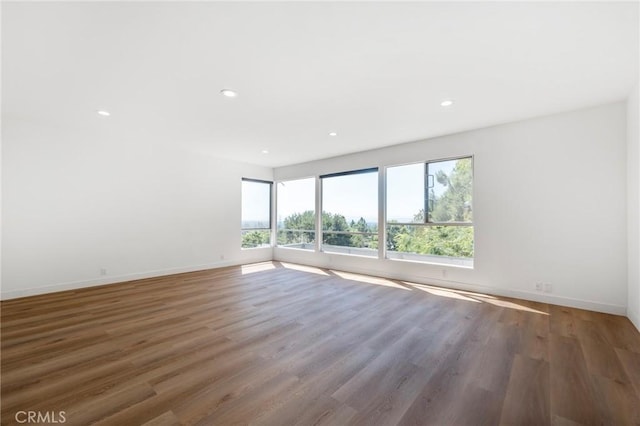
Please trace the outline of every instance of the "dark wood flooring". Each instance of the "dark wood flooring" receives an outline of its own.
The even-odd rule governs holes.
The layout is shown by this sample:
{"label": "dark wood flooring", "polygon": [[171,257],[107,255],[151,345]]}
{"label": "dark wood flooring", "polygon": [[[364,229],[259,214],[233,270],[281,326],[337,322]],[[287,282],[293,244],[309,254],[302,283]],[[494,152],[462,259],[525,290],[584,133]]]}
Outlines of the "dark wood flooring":
{"label": "dark wood flooring", "polygon": [[68,425],[102,424],[107,425],[247,424],[266,425],[640,425],[640,335],[627,318],[600,313],[275,262],[270,262],[131,282],[7,301],[1,304],[2,425],[17,424],[16,413],[34,411],[58,420],[61,410]]}

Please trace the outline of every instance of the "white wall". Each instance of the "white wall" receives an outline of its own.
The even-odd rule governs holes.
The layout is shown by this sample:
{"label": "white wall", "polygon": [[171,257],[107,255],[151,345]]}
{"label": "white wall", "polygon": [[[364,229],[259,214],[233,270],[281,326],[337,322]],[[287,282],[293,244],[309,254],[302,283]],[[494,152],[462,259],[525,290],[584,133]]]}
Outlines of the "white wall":
{"label": "white wall", "polygon": [[[627,306],[626,170],[626,103],[617,103],[589,109],[549,116],[314,162],[275,169],[275,179],[281,180],[375,166],[381,167],[403,163],[474,154],[475,265],[473,270],[386,260],[361,258],[280,248],[274,249],[274,259],[332,268],[507,295],[620,314],[625,314]],[[535,292],[535,281],[552,283],[553,293]]]}
{"label": "white wall", "polygon": [[631,92],[628,101],[627,132],[627,196],[628,206],[627,211],[628,233],[628,300],[627,315],[640,331],[640,136],[640,117],[639,102],[640,82]]}
{"label": "white wall", "polygon": [[[473,154],[475,167],[475,194],[476,254],[474,270],[274,248],[275,259],[514,296],[622,314],[627,311],[638,326],[640,291],[638,280],[638,187],[638,91],[629,100],[629,109],[622,103],[545,117],[273,170],[161,147],[145,140],[143,131],[124,139],[108,134],[90,134],[79,129],[75,135],[46,123],[29,123],[11,116],[3,121],[2,299],[170,273],[271,259],[271,249],[240,250],[240,177],[287,179],[362,168]],[[534,292],[535,281],[553,283],[553,294]],[[100,276],[101,267],[107,270],[107,276]]]}
{"label": "white wall", "polygon": [[[272,169],[231,162],[157,146],[145,139],[144,128],[129,136],[117,135],[106,127],[100,133],[84,129],[60,129],[51,124],[26,122],[10,117],[3,122],[3,182],[2,299],[219,266],[272,259],[272,249],[240,250],[241,176],[272,179]],[[101,276],[101,268],[106,268],[107,275]]]}

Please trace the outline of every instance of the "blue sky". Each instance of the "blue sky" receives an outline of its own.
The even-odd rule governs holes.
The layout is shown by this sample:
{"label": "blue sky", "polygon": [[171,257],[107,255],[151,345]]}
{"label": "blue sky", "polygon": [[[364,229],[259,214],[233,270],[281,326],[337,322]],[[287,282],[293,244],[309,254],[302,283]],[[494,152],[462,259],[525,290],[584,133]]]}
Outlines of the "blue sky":
{"label": "blue sky", "polygon": [[269,213],[270,185],[258,182],[244,181],[242,183],[242,222],[261,222],[261,226],[269,227]]}
{"label": "blue sky", "polygon": [[[367,222],[378,222],[378,173],[373,172],[327,178],[322,180],[323,192],[323,211],[342,214],[349,221],[364,217]],[[412,164],[387,168],[387,220],[395,220],[401,222],[411,222],[415,214],[424,208],[424,163]],[[281,221],[289,215],[315,209],[315,177],[277,183],[277,220]],[[262,206],[268,205],[268,194],[264,189],[268,186],[249,182],[244,182],[252,185],[243,185],[246,197],[242,209],[244,220],[255,221],[268,219],[268,212]],[[456,161],[446,161],[447,162],[432,163],[430,172],[435,173],[439,168],[450,174]],[[440,194],[445,188],[436,184],[435,191]]]}
{"label": "blue sky", "polygon": [[308,210],[315,211],[315,178],[301,179],[277,183],[277,220],[282,221],[288,216],[294,213],[301,213]]}

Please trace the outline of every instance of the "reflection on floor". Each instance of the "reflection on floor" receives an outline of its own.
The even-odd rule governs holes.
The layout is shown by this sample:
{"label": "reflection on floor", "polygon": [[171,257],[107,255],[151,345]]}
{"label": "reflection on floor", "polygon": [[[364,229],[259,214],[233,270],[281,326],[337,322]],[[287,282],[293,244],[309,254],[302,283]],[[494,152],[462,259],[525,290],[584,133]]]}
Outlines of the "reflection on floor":
{"label": "reflection on floor", "polygon": [[462,425],[475,424],[637,424],[640,420],[640,335],[626,318],[545,304],[286,263],[270,262],[155,278],[2,302],[2,424],[16,424],[16,414],[23,411],[59,414],[63,410],[67,424],[248,424],[286,425],[409,424]]}

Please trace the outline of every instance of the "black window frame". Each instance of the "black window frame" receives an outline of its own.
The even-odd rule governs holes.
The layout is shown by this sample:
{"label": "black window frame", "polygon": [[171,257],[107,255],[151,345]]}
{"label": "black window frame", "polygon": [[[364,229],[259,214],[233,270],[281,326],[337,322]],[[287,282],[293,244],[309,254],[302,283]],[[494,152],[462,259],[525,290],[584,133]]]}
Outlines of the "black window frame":
{"label": "black window frame", "polygon": [[[318,242],[320,251],[325,252],[323,248],[324,244],[324,238],[325,234],[335,234],[358,235],[378,235],[379,231],[376,232],[366,233],[351,231],[330,231],[324,229],[324,224],[322,220],[322,216],[324,211],[324,188],[323,179],[371,173],[376,173],[379,177],[379,167],[369,167],[371,168],[366,168],[319,175],[320,185],[320,194],[321,200],[319,212],[315,213],[320,216],[319,218],[319,236],[316,237]],[[380,228],[379,219],[375,222],[379,230],[379,226]],[[345,246],[347,249],[356,247]],[[379,189],[378,183],[376,187],[377,192]],[[342,253],[340,254],[353,255],[349,253]]]}
{"label": "black window frame", "polygon": [[[273,246],[279,248],[298,250],[312,251],[316,251],[316,244],[318,233],[315,226],[317,222],[316,193],[316,179],[315,175],[310,177],[306,177],[283,180],[276,181],[276,189],[275,193],[276,197],[276,203],[275,207],[276,215],[276,222],[274,226],[275,234],[275,241]],[[313,184],[314,206],[313,204],[314,220],[314,229],[296,229],[278,228],[278,212],[280,191],[278,184],[284,184],[287,182],[298,181],[302,180],[312,180]],[[309,249],[305,248],[301,248],[291,247],[287,245],[281,245],[278,243],[279,233],[282,232],[288,232],[313,233],[314,237],[313,248]]]}
{"label": "black window frame", "polygon": [[[469,155],[465,156],[453,157],[442,159],[432,160],[424,162],[424,225],[431,226],[474,226],[474,220],[468,221],[454,221],[444,222],[432,221],[430,217],[431,209],[429,191],[435,184],[435,177],[429,173],[429,165],[431,164],[467,159],[471,160],[472,176],[472,186],[474,183],[473,175],[474,165],[474,159],[473,155]],[[429,182],[429,178],[432,178],[433,182],[430,186]],[[472,200],[471,208],[473,212],[473,195]]]}
{"label": "black window frame", "polygon": [[[266,180],[251,178],[242,177],[241,180],[243,182],[248,182],[265,184],[269,184],[269,226],[265,228],[266,227],[255,228],[257,227],[250,228],[246,228],[242,226],[243,221],[241,217],[241,236],[244,231],[269,231],[269,247],[273,246],[273,204],[274,200],[273,191],[273,186],[274,182]],[[248,249],[259,248],[261,247],[242,247],[242,249]]]}
{"label": "black window frame", "polygon": [[[385,167],[385,195],[387,190],[388,178],[386,171],[390,168],[421,164],[423,165],[423,173],[424,177],[423,184],[423,200],[424,216],[421,221],[407,222],[390,222],[387,215],[388,209],[388,198],[385,196],[384,230],[385,238],[384,258],[392,260],[398,260],[398,258],[390,255],[390,253],[405,253],[401,252],[389,251],[387,239],[389,235],[389,228],[395,226],[428,227],[469,227],[475,230],[475,221],[473,213],[473,189],[475,185],[474,172],[475,168],[474,155],[472,154],[431,160],[390,166]],[[430,197],[429,191],[435,184],[435,176],[429,173],[429,165],[449,161],[463,160],[468,158],[471,162],[472,178],[472,193],[471,206],[472,212],[471,221],[454,221],[444,222],[431,220]],[[411,259],[411,260],[423,263],[440,264],[436,261]],[[475,240],[473,254],[470,258],[462,257],[459,259],[470,259],[472,266],[475,258]],[[441,255],[422,255],[436,257]],[[433,178],[433,183],[428,182]]]}

